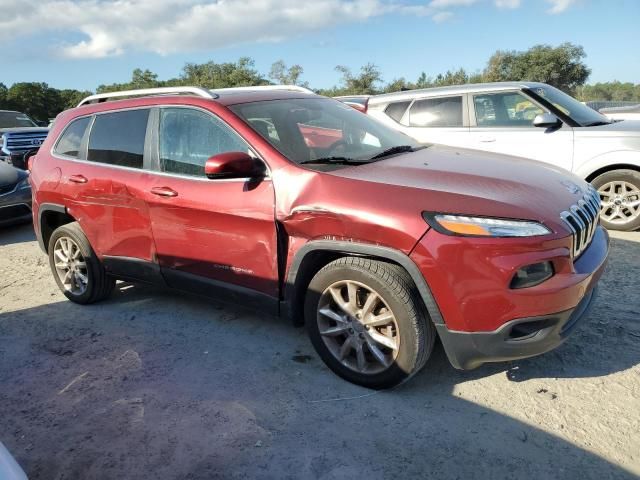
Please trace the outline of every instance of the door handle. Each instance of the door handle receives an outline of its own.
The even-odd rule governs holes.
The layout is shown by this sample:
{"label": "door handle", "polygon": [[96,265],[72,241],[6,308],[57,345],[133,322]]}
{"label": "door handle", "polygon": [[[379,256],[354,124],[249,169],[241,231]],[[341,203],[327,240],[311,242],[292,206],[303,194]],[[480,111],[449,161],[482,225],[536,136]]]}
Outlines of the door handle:
{"label": "door handle", "polygon": [[83,184],[88,182],[88,179],[82,175],[78,175],[73,175],[69,176],[69,181],[74,183]]}
{"label": "door handle", "polygon": [[496,138],[495,137],[483,136],[479,139],[480,142],[487,143],[495,142],[496,140]]}
{"label": "door handle", "polygon": [[151,193],[152,193],[159,196],[166,197],[174,197],[178,196],[178,193],[172,189],[168,187],[154,187],[151,189]]}

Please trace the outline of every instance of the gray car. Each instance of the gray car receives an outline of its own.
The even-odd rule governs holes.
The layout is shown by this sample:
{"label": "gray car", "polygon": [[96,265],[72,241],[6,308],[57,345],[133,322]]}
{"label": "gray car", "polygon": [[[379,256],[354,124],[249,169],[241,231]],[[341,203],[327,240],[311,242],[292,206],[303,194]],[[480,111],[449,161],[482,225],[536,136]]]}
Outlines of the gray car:
{"label": "gray car", "polygon": [[398,92],[358,99],[368,114],[424,143],[435,143],[530,158],[565,168],[592,183],[599,192],[602,202],[601,221],[606,228],[620,230],[633,230],[640,227],[640,121],[610,119],[555,88],[542,83],[526,82],[474,84]]}
{"label": "gray car", "polygon": [[0,162],[0,227],[3,226],[31,221],[32,215],[31,207],[32,197],[28,172],[16,168],[3,162]]}

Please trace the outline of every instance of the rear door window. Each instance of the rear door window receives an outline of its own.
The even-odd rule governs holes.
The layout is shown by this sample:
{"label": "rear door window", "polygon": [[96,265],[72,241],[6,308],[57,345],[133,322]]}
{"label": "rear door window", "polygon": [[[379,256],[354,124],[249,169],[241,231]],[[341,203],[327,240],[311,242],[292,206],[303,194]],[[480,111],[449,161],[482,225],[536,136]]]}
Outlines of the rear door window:
{"label": "rear door window", "polygon": [[463,127],[463,119],[462,96],[452,96],[454,97],[430,98],[415,101],[410,109],[409,116],[409,125],[416,127]]}
{"label": "rear door window", "polygon": [[197,176],[204,176],[204,167],[208,158],[215,155],[228,152],[249,152],[248,145],[228,126],[210,114],[197,110],[186,108],[165,108],[161,110],[159,144],[160,165],[163,172]]}
{"label": "rear door window", "polygon": [[138,109],[96,115],[89,139],[88,157],[89,161],[133,168],[142,168],[146,133],[149,114],[149,109]]}
{"label": "rear door window", "polygon": [[90,121],[90,117],[85,117],[73,121],[69,124],[60,138],[54,150],[55,153],[75,158],[80,158],[81,145],[85,132]]}

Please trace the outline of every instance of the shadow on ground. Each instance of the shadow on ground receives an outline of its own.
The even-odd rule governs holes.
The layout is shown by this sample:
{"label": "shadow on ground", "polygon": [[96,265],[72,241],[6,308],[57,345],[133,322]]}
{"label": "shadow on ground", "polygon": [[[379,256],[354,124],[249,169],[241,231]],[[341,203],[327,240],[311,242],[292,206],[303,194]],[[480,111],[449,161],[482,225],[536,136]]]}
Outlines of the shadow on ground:
{"label": "shadow on ground", "polygon": [[[535,359],[485,366],[467,373],[451,369],[439,345],[426,368],[410,382],[390,391],[374,393],[347,383],[333,375],[315,355],[303,331],[280,320],[225,305],[154,288],[122,284],[110,300],[87,308],[64,301],[0,314],[0,437],[33,479],[114,478],[164,478],[197,479],[226,478],[562,478],[635,478],[630,472],[559,437],[456,395],[459,385],[501,374],[516,382],[532,379],[599,377],[627,370],[640,364],[637,285],[633,275],[619,276],[610,270],[636,262],[640,244],[615,239],[617,255],[603,281],[602,295],[592,312],[568,342],[556,351]],[[522,408],[514,398],[513,409]]]}

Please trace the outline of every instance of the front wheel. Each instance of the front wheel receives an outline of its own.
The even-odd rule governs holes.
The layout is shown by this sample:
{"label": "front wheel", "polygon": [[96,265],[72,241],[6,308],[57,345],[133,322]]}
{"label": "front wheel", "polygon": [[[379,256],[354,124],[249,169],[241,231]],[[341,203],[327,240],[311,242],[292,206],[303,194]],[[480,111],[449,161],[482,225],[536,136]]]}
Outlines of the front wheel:
{"label": "front wheel", "polygon": [[56,229],[51,236],[48,249],[50,266],[57,284],[66,297],[75,303],[88,304],[101,300],[109,296],[115,285],[115,280],[111,277],[107,276],[103,266],[97,257],[90,244],[77,222],[73,222],[62,226]]}
{"label": "front wheel", "polygon": [[309,284],[305,304],[305,320],[310,338],[317,352],[330,369],[343,378],[353,383],[376,389],[392,387],[413,375],[422,368],[432,351],[435,338],[435,330],[427,315],[421,300],[410,278],[403,269],[395,265],[357,257],[345,257],[331,262],[319,271]]}
{"label": "front wheel", "polygon": [[602,201],[601,220],[602,225],[611,230],[632,231],[640,228],[640,172],[626,169],[604,172],[591,182],[598,192]]}

